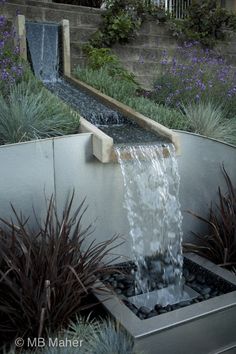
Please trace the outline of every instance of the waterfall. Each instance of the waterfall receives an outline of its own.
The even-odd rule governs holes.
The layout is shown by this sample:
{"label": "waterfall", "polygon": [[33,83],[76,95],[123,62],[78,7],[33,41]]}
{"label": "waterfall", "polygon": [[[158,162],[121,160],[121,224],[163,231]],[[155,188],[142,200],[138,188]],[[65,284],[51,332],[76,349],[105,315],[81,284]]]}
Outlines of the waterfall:
{"label": "waterfall", "polygon": [[59,45],[58,47],[59,26],[55,24],[28,22],[26,24],[27,39],[28,47],[34,72],[37,78],[44,82],[56,82],[59,76],[58,72],[59,66]]}
{"label": "waterfall", "polygon": [[182,241],[182,215],[180,210],[179,195],[179,188],[180,180],[177,163],[175,155],[175,149],[172,144],[168,144],[164,147],[160,144],[153,144],[151,145],[132,145],[116,146],[115,149],[123,176],[125,189],[124,202],[130,227],[130,234],[132,241],[133,253],[133,257],[137,267],[136,278],[136,294],[148,293],[156,289],[161,283],[164,287],[170,285],[177,286],[181,285],[183,260],[181,247]]}

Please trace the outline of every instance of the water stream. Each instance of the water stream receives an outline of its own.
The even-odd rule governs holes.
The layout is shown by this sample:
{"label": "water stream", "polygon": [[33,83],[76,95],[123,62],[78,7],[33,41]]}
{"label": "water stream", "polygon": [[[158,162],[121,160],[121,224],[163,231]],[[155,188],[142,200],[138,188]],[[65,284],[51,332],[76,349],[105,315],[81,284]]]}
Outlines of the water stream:
{"label": "water stream", "polygon": [[[182,215],[180,210],[179,195],[179,183],[180,181],[174,146],[170,143],[163,149],[162,144],[145,144],[141,145],[134,145],[116,146],[115,149],[122,172],[125,188],[124,202],[130,227],[130,234],[132,241],[133,257],[137,266],[136,279],[136,294],[148,293],[156,289],[170,286],[174,286],[181,291],[182,267],[183,261],[181,243],[182,245]],[[180,295],[177,291],[176,296]],[[168,297],[167,292],[164,296]],[[169,296],[173,296],[172,292]]]}

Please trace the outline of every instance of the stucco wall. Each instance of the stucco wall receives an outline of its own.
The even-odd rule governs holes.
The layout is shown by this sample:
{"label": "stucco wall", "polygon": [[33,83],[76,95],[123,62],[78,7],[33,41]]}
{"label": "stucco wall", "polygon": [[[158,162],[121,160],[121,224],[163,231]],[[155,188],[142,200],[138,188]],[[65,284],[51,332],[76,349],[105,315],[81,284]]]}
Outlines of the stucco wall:
{"label": "stucco wall", "polygon": [[[50,197],[52,193],[56,196],[57,205],[60,210],[69,193],[75,190],[75,200],[78,204],[85,197],[89,207],[84,219],[83,225],[93,223],[96,228],[93,236],[100,240],[104,240],[119,232],[128,241],[119,250],[122,255],[130,255],[129,232],[129,227],[125,210],[123,206],[124,198],[124,190],[121,172],[118,164],[101,164],[92,154],[92,142],[91,133],[59,138],[0,147],[0,162],[2,167],[0,177],[0,216],[5,217],[10,214],[10,201],[27,216],[32,213],[32,204],[38,212],[41,219],[45,214],[45,196]],[[232,180],[236,186],[236,148],[225,144],[190,134],[181,132],[180,135],[182,147],[182,154],[178,158],[179,170],[181,179],[180,198],[182,210],[192,210],[206,217],[211,200],[217,200],[217,189],[220,184],[225,191],[225,183],[219,167],[223,161]],[[191,230],[201,230],[202,226],[198,221],[183,211],[184,219],[183,224],[185,241],[188,238]]]}

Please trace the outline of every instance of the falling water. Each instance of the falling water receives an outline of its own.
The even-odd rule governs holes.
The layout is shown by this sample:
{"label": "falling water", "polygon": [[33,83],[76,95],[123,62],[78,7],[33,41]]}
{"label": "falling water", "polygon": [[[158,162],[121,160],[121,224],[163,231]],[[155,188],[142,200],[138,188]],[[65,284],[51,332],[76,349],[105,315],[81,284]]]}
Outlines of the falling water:
{"label": "falling water", "polygon": [[58,77],[59,57],[59,45],[58,47],[59,26],[56,24],[40,23],[30,22],[26,23],[27,38],[28,46],[35,75],[39,79],[44,82],[53,82],[57,81]]}
{"label": "falling water", "polygon": [[[115,149],[122,172],[125,186],[125,206],[130,226],[130,234],[132,239],[133,255],[137,267],[136,278],[136,294],[147,293],[155,289],[162,283],[161,287],[172,285],[177,286],[181,285],[182,273],[182,252],[181,248],[182,236],[182,218],[178,196],[180,179],[175,154],[175,149],[173,145],[169,144],[164,147],[161,145],[153,144],[149,145],[117,146]],[[174,295],[178,297],[178,292]]]}

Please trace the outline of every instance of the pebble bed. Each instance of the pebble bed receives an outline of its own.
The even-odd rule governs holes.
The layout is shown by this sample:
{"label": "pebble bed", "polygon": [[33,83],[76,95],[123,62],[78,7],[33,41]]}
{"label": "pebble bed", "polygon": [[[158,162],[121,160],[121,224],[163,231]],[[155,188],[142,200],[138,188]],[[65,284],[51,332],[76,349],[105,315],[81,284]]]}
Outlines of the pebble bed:
{"label": "pebble bed", "polygon": [[108,135],[113,138],[115,144],[128,143],[152,143],[161,141],[162,142],[170,142],[162,136],[142,128],[135,123],[129,120],[120,113],[113,109],[103,104],[99,100],[74,86],[63,79],[61,79],[53,83],[51,82],[45,82],[44,85],[52,92],[68,104],[86,119]]}
{"label": "pebble bed", "polygon": [[[185,284],[199,293],[198,297],[192,300],[180,302],[180,303],[163,307],[158,304],[157,303],[153,309],[143,306],[138,308],[129,302],[129,297],[134,296],[135,292],[134,277],[135,279],[135,265],[132,263],[121,264],[120,271],[112,274],[101,277],[101,281],[109,288],[113,290],[117,294],[130,310],[132,310],[141,320],[146,319],[166,313],[192,304],[201,302],[236,290],[236,286],[226,281],[220,277],[191,261],[184,258],[183,276]],[[156,285],[156,289],[160,289],[166,286],[166,285],[160,282]]]}
{"label": "pebble bed", "polygon": [[169,140],[162,136],[155,134],[150,131],[146,130],[135,123],[127,120],[127,122],[123,124],[109,125],[98,125],[98,128],[108,135],[113,138],[115,144],[122,144],[127,143],[132,144],[159,143],[157,142],[165,143],[169,143]]}
{"label": "pebble bed", "polygon": [[56,95],[68,104],[74,109],[78,111],[81,115],[94,125],[119,124],[125,123],[126,119],[118,112],[106,106],[93,97],[69,83],[63,79],[61,79],[54,83],[45,83],[45,86]]}

